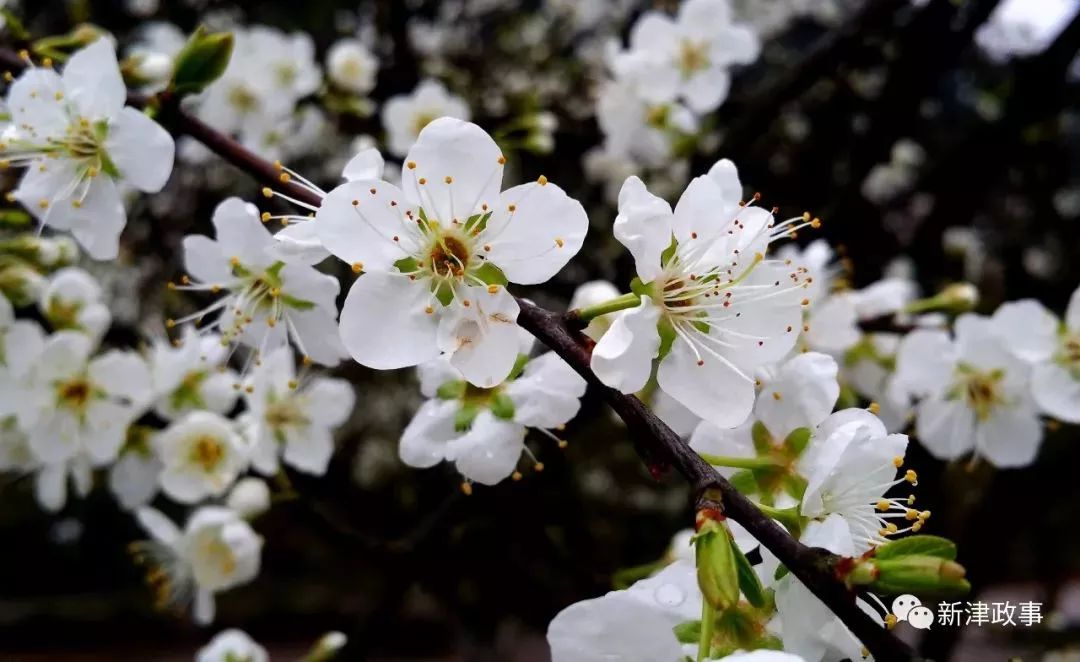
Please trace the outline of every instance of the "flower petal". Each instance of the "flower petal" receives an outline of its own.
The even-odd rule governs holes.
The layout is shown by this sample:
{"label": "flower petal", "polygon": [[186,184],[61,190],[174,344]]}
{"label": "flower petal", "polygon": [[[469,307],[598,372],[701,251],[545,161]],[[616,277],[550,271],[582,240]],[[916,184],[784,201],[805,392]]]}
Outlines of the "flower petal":
{"label": "flower petal", "polygon": [[28,139],[35,144],[42,143],[49,138],[61,137],[69,125],[69,120],[63,103],[57,101],[58,94],[62,99],[63,87],[61,78],[54,70],[38,67],[32,67],[25,70],[12,84],[7,95],[6,106],[11,114],[11,126],[18,128],[20,137]]}
{"label": "flower petal", "polygon": [[1036,403],[1043,412],[1064,422],[1076,424],[1080,423],[1080,381],[1068,370],[1057,364],[1049,363],[1035,366],[1032,375],[1032,394]]}
{"label": "flower petal", "polygon": [[1019,358],[1032,363],[1044,361],[1050,358],[1058,345],[1058,319],[1040,303],[1032,298],[1002,304],[994,313],[991,319],[995,332],[1004,340],[1009,350]]}
{"label": "flower petal", "polygon": [[696,354],[685,339],[679,338],[674,342],[670,353],[661,361],[657,374],[657,382],[662,389],[701,418],[722,427],[733,427],[745,421],[754,404],[754,381],[743,373],[733,364],[709,353]]}
{"label": "flower petal", "polygon": [[975,413],[961,401],[952,401],[931,397],[922,401],[916,408],[916,435],[925,448],[937,459],[946,460],[955,459],[971,451],[975,444]]}
{"label": "flower petal", "polygon": [[92,121],[111,118],[118,114],[125,104],[127,91],[121,75],[114,46],[107,38],[102,37],[72,55],[63,69],[62,78],[65,91],[68,97],[75,105],[82,116]]}
{"label": "flower petal", "polygon": [[613,224],[614,236],[634,255],[636,271],[642,282],[649,283],[659,276],[662,270],[661,255],[670,246],[672,239],[672,210],[667,202],[649,192],[642,181],[636,175],[626,179],[619,193],[618,204],[619,212]]}
{"label": "flower petal", "polygon": [[379,151],[373,147],[359,151],[344,167],[342,175],[346,181],[365,180],[377,180],[382,179],[385,162]]}
{"label": "flower petal", "polygon": [[494,485],[512,474],[520,458],[524,445],[525,427],[516,423],[496,418],[488,410],[484,410],[477,416],[468,432],[448,443],[448,458],[453,460],[458,471],[466,478],[485,485]]}
{"label": "flower petal", "polygon": [[386,271],[392,269],[395,262],[415,254],[420,248],[420,233],[416,225],[419,214],[417,207],[408,201],[402,190],[382,180],[354,180],[338,186],[327,195],[315,216],[315,232],[322,244],[339,259],[367,271]]}
{"label": "flower petal", "polygon": [[459,435],[454,426],[455,417],[461,406],[458,401],[433,400],[425,401],[404,430],[399,445],[399,456],[406,465],[418,468],[432,467],[447,458],[448,442]]}
{"label": "flower petal", "polygon": [[1043,438],[1043,428],[1036,412],[1032,409],[1023,406],[1007,407],[997,407],[985,421],[980,421],[976,428],[975,450],[998,468],[1017,468],[1030,465],[1035,460]]}
{"label": "flower petal", "polygon": [[609,329],[593,349],[590,367],[603,383],[624,393],[633,393],[643,388],[650,377],[653,359],[658,355],[660,342],[657,326],[661,310],[647,297],[641,296],[641,306],[627,310],[617,316]]}
{"label": "flower petal", "polygon": [[169,546],[174,546],[179,540],[182,534],[175,523],[158,510],[150,507],[140,507],[135,513],[137,521],[148,534],[156,541]]}
{"label": "flower petal", "polygon": [[455,300],[439,324],[439,348],[451,356],[451,363],[469,383],[485,388],[492,387],[504,381],[513,368],[519,352],[520,336],[516,322],[519,311],[518,303],[504,287],[497,287],[493,293],[486,287],[478,286],[459,289],[471,304],[468,308]]}
{"label": "flower petal", "polygon": [[408,277],[373,271],[360,276],[352,286],[341,311],[340,330],[341,338],[350,355],[360,364],[377,369],[391,369],[412,366],[431,360],[439,355],[436,334],[438,326],[437,316],[426,312],[432,299],[426,281],[412,281]]}
{"label": "flower petal", "polygon": [[802,427],[813,428],[828,417],[839,396],[840,388],[837,380],[838,368],[836,361],[830,356],[814,352],[796,355],[781,366],[776,377],[766,382],[755,404],[755,414],[775,438],[783,439],[795,429]]}
{"label": "flower petal", "polygon": [[164,187],[172,171],[175,154],[175,144],[170,134],[162,127],[143,113],[131,107],[124,107],[110,122],[106,146],[107,153],[119,169],[125,182],[146,193],[157,193]]}

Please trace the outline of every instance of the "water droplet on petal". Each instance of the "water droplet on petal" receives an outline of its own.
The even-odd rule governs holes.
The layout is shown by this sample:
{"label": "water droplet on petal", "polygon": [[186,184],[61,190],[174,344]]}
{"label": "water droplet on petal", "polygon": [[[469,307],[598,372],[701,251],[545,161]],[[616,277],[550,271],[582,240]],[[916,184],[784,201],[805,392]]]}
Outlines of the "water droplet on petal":
{"label": "water droplet on petal", "polygon": [[665,584],[658,587],[654,593],[654,598],[660,605],[668,607],[675,607],[680,605],[685,601],[686,597],[685,592],[678,586],[674,584]]}

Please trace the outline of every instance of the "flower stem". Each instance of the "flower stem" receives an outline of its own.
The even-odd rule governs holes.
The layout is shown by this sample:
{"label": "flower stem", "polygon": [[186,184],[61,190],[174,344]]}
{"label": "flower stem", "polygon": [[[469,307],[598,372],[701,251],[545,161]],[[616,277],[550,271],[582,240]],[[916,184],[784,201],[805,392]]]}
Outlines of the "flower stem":
{"label": "flower stem", "polygon": [[698,453],[705,461],[714,466],[720,466],[741,469],[749,469],[778,468],[782,466],[779,462],[770,458],[756,457],[740,457],[722,456],[703,453]]}
{"label": "flower stem", "polygon": [[639,306],[640,304],[640,298],[637,294],[631,293],[627,293],[615,298],[595,305],[577,309],[569,313],[584,322],[588,322],[602,315]]}
{"label": "flower stem", "polygon": [[707,600],[702,600],[702,612],[701,625],[697,656],[697,662],[702,662],[710,657],[715,621],[715,607]]}

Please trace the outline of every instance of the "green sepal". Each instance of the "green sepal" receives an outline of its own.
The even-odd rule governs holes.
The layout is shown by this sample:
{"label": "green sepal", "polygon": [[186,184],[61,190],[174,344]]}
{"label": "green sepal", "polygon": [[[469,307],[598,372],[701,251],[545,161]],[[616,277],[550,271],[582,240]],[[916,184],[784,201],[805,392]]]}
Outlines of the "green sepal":
{"label": "green sepal", "polygon": [[957,547],[952,541],[938,536],[928,535],[914,535],[890,541],[878,547],[875,552],[875,558],[879,561],[891,560],[914,555],[935,557],[951,561],[955,560],[957,556]]}
{"label": "green sepal", "polygon": [[511,398],[507,394],[499,392],[495,394],[491,399],[489,406],[490,410],[495,417],[505,420],[512,420],[515,413],[515,406]]}
{"label": "green sepal", "polygon": [[394,262],[394,265],[400,273],[411,273],[419,269],[419,263],[414,257],[405,257]]}
{"label": "green sepal", "polygon": [[760,421],[755,421],[751,429],[751,434],[752,440],[755,450],[758,455],[765,455],[769,453],[773,450],[773,437],[765,425]]}
{"label": "green sepal", "polygon": [[484,230],[493,212],[490,211],[482,214],[475,214],[467,219],[464,227],[465,233],[478,234]]}
{"label": "green sepal", "polygon": [[448,281],[441,281],[435,286],[434,293],[436,298],[442,306],[446,306],[450,305],[454,298],[454,294],[452,286]]}
{"label": "green sepal", "polygon": [[486,262],[478,269],[471,271],[471,274],[475,276],[488,285],[497,285],[506,286],[508,281],[503,272],[494,264],[490,262]]}
{"label": "green sepal", "polygon": [[667,265],[676,252],[678,247],[678,243],[674,236],[672,236],[669,245],[662,253],[660,259],[660,265]]}
{"label": "green sepal", "polygon": [[518,354],[514,365],[511,371],[505,381],[511,381],[517,379],[522,373],[529,362],[530,358],[527,354]]}
{"label": "green sepal", "polygon": [[463,380],[445,382],[436,389],[436,397],[443,400],[455,400],[463,398],[467,390],[467,382]]}
{"label": "green sepal", "polygon": [[651,289],[649,284],[643,283],[639,277],[634,277],[631,281],[629,286],[631,291],[632,292],[640,297],[641,296],[651,297]]}
{"label": "green sepal", "polygon": [[673,630],[677,640],[683,644],[694,644],[698,643],[701,636],[702,623],[700,619],[696,620],[686,621],[675,626]]}
{"label": "green sepal", "polygon": [[760,491],[760,487],[752,471],[748,470],[741,470],[733,474],[729,479],[729,481],[737,491],[745,495],[752,494],[756,494]]}
{"label": "green sepal", "polygon": [[657,325],[657,329],[660,340],[660,344],[658,350],[658,359],[663,360],[669,353],[677,336],[677,334],[671,322],[665,318],[661,318]]}
{"label": "green sepal", "polygon": [[738,577],[738,585],[743,595],[752,606],[759,608],[764,607],[766,603],[765,590],[753,567],[745,555],[738,547],[733,537],[730,542],[735,561]]}
{"label": "green sepal", "polygon": [[801,455],[807,446],[812,435],[812,431],[806,427],[800,427],[790,432],[784,441],[784,445],[787,450],[796,457]]}
{"label": "green sepal", "polygon": [[310,301],[291,296],[292,295],[281,294],[279,297],[282,303],[286,306],[293,309],[304,311],[315,308],[315,303]]}
{"label": "green sepal", "polygon": [[779,565],[774,573],[774,580],[777,581],[781,580],[784,576],[788,575],[790,571],[785,565]]}
{"label": "green sepal", "polygon": [[454,429],[458,432],[467,432],[471,427],[475,419],[481,411],[481,408],[470,404],[464,404],[456,413],[454,417]]}

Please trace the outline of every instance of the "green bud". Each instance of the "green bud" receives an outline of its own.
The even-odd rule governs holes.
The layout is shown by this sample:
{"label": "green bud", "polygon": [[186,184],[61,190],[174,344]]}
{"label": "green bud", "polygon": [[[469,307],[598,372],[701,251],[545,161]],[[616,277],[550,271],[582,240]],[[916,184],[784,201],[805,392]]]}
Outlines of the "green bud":
{"label": "green bud", "polygon": [[722,611],[738,603],[740,593],[737,563],[733,552],[731,536],[726,526],[719,521],[710,518],[704,520],[694,538],[696,557],[698,583],[705,600],[716,609]]}
{"label": "green bud", "polygon": [[921,596],[952,597],[967,594],[970,590],[970,583],[965,579],[966,569],[954,561],[935,556],[922,556],[914,555],[884,560],[872,558],[857,563],[848,577],[848,583],[867,586],[874,592],[889,595],[899,595],[910,593]]}
{"label": "green bud", "polygon": [[505,420],[512,420],[515,413],[515,406],[511,398],[504,393],[499,392],[492,397],[490,404],[490,410],[495,417]]}
{"label": "green bud", "polygon": [[318,641],[313,649],[303,658],[301,662],[326,662],[335,658],[341,649],[346,645],[347,641],[346,635],[340,632],[334,631],[326,634]]}
{"label": "green bud", "polygon": [[937,311],[958,314],[972,310],[979,301],[979,293],[976,287],[970,283],[961,282],[951,284],[932,297],[912,301],[903,309],[907,313],[921,313]]}
{"label": "green bud", "polygon": [[436,395],[439,399],[446,400],[454,400],[461,399],[465,394],[467,390],[467,383],[463,380],[447,382],[439,386],[436,391]]}
{"label": "green bud", "polygon": [[736,564],[738,576],[738,584],[741,591],[751,605],[758,608],[764,607],[766,603],[765,590],[754,568],[732,538],[730,543]]}
{"label": "green bud", "polygon": [[198,94],[223,74],[231,58],[234,42],[233,34],[226,32],[211,33],[203,26],[199,26],[175,58],[171,87],[174,92],[180,95]]}
{"label": "green bud", "polygon": [[34,304],[46,286],[45,278],[37,271],[25,264],[19,263],[0,268],[0,291],[14,306],[20,307],[28,306]]}

